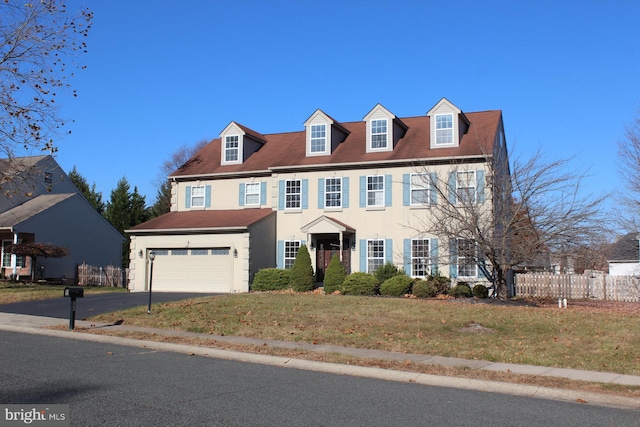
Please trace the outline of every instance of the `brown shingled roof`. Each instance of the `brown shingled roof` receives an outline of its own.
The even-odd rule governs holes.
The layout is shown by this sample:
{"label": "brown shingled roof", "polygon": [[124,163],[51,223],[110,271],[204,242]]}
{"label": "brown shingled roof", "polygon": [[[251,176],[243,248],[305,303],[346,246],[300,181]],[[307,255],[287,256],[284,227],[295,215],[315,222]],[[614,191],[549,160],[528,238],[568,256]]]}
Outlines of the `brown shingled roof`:
{"label": "brown shingled roof", "polygon": [[209,210],[174,212],[170,212],[146,222],[133,227],[125,232],[132,234],[136,234],[140,232],[165,231],[172,230],[204,230],[209,229],[213,231],[216,229],[244,229],[274,213],[272,209],[268,208],[260,209],[222,210]]}
{"label": "brown shingled roof", "polygon": [[500,125],[501,115],[500,109],[482,112],[464,113],[470,124],[468,132],[462,137],[459,147],[430,149],[430,118],[426,116],[411,117],[401,119],[408,129],[391,152],[366,153],[366,125],[364,121],[340,123],[349,133],[345,140],[328,156],[306,156],[306,144],[305,131],[262,135],[266,142],[262,148],[253,154],[242,164],[221,165],[221,144],[219,138],[213,140],[196,154],[192,159],[173,173],[172,177],[234,173],[247,173],[259,171],[266,171],[271,168],[294,166],[375,162],[484,155],[490,155],[493,151],[493,144]]}

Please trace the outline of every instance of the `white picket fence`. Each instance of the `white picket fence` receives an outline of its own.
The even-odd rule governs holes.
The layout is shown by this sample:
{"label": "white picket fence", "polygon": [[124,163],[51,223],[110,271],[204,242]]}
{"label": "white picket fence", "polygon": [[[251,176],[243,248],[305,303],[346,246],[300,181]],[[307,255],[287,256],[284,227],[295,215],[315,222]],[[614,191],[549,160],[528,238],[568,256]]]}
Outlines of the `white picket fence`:
{"label": "white picket fence", "polygon": [[583,299],[589,298],[594,299],[615,301],[640,302],[640,278],[632,276],[612,276],[604,274],[587,274],[583,275],[542,273],[527,273],[525,274],[516,274],[515,281],[515,297],[552,298]]}

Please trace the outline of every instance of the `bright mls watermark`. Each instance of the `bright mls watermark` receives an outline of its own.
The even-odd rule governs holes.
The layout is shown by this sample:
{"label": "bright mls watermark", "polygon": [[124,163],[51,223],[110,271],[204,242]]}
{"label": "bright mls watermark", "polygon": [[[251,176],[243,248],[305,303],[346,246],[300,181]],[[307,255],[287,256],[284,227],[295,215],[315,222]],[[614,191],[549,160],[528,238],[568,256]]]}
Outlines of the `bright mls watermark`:
{"label": "bright mls watermark", "polygon": [[49,426],[62,427],[66,427],[70,426],[69,409],[69,405],[55,404],[56,405],[34,404],[10,404],[6,405],[0,404],[0,427],[26,425],[47,427]]}

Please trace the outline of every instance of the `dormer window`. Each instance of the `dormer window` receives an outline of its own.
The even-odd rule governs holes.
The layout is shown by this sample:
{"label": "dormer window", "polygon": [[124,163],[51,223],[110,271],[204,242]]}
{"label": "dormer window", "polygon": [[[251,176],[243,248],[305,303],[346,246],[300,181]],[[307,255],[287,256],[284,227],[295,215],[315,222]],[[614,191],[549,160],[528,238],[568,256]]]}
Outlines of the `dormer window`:
{"label": "dormer window", "polygon": [[436,145],[448,145],[453,144],[453,114],[439,114],[435,116],[436,122]]}
{"label": "dormer window", "polygon": [[377,120],[371,120],[371,149],[386,149],[388,144],[387,119],[381,119]]}
{"label": "dormer window", "polygon": [[316,125],[311,125],[311,134],[310,149],[311,153],[326,153],[326,124],[318,124]]}
{"label": "dormer window", "polygon": [[239,135],[230,135],[225,137],[225,141],[224,154],[225,163],[235,163],[239,161]]}

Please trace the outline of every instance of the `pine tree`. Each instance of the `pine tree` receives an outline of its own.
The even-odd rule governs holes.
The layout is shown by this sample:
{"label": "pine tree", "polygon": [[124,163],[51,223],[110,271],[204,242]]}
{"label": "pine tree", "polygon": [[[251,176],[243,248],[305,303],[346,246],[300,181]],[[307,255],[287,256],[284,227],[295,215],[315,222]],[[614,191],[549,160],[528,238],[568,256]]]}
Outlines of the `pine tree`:
{"label": "pine tree", "polygon": [[323,284],[325,293],[329,294],[339,290],[346,276],[345,270],[341,262],[338,254],[336,252],[332,257],[326,271]]}
{"label": "pine tree", "polygon": [[119,180],[116,188],[111,192],[111,196],[106,208],[105,217],[118,231],[124,234],[124,230],[128,228],[131,224],[131,210],[132,206],[130,190],[130,186],[125,176]]}
{"label": "pine tree", "polygon": [[75,165],[72,170],[68,175],[71,181],[87,200],[93,206],[96,211],[102,215],[106,214],[105,213],[105,205],[102,199],[102,193],[96,191],[96,186],[95,182],[90,188],[87,181],[77,170]]}
{"label": "pine tree", "polygon": [[314,276],[309,253],[307,249],[306,245],[301,245],[299,249],[295,260],[291,270],[291,278],[290,285],[293,290],[299,292],[304,292],[313,290],[314,286]]}
{"label": "pine tree", "polygon": [[145,196],[143,196],[138,192],[137,185],[130,197],[131,209],[130,219],[128,226],[131,227],[139,224],[148,220],[149,218],[149,209],[146,208]]}
{"label": "pine tree", "polygon": [[157,217],[170,212],[171,204],[171,184],[169,180],[165,180],[157,192],[156,201],[149,211],[150,219]]}

